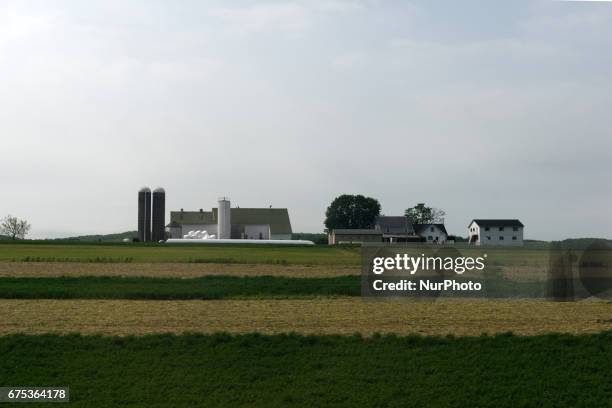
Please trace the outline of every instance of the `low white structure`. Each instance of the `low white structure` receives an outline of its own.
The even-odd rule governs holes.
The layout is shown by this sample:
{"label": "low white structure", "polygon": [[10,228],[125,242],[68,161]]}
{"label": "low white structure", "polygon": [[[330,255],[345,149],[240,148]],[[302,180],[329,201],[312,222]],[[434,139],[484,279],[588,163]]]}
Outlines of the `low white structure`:
{"label": "low white structure", "polygon": [[469,243],[475,245],[517,246],[521,246],[524,244],[523,235],[524,225],[517,219],[475,219],[468,225],[468,231]]}
{"label": "low white structure", "polygon": [[185,236],[184,234],[183,239],[198,239],[203,240],[212,239],[216,239],[216,235],[212,234],[208,234],[208,232],[204,230],[203,231],[197,230],[195,231],[189,231]]}
{"label": "low white structure", "polygon": [[306,245],[310,246],[315,244],[311,241],[303,240],[270,240],[248,239],[168,239],[166,242],[170,244],[174,243],[183,244],[213,245],[220,244],[232,244],[241,245],[245,244],[268,245]]}

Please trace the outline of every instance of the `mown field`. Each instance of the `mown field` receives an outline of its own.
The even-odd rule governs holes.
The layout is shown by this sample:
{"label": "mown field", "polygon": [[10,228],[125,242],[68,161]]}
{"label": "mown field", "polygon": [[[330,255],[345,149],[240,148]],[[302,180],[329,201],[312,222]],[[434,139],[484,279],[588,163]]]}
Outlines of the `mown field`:
{"label": "mown field", "polygon": [[0,299],[0,334],[22,333],[37,334],[49,332],[118,335],[197,332],[202,333],[213,333],[221,331],[236,333],[256,332],[270,334],[294,332],[308,334],[347,334],[360,333],[365,336],[381,333],[440,335],[478,336],[483,333],[504,333],[509,331],[523,335],[532,335],[552,333],[590,333],[612,329],[612,304],[606,301],[552,302],[540,300],[505,300],[447,299],[436,301],[365,301],[358,297],[344,298],[321,298],[308,299],[169,300],[128,300],[40,299],[34,300]]}
{"label": "mown field", "polygon": [[[442,299],[421,301],[379,301],[360,298],[360,249],[356,247],[296,247],[124,245],[13,243],[0,245],[0,386],[70,386],[72,406],[141,406],[145,407],[218,406],[395,406],[502,407],[506,406],[565,407],[609,405],[612,388],[607,380],[612,372],[612,303],[601,300],[559,303],[532,298],[510,299]],[[541,247],[510,251],[488,248],[490,269],[486,276],[465,274],[464,278],[489,278],[489,289],[542,295],[542,282],[548,276],[549,252]],[[461,249],[473,256],[483,253],[481,249]]]}
{"label": "mown field", "polygon": [[360,407],[365,406],[404,407],[519,407],[580,407],[609,406],[612,389],[609,379],[612,373],[612,334],[608,332],[591,335],[553,335],[522,337],[509,335],[457,338],[376,336],[371,338],[356,336],[245,335],[233,336],[228,334],[171,336],[167,335],[122,338],[42,335],[38,336],[13,335],[0,338],[0,376],[5,384],[33,385],[48,384],[70,386],[71,407],[118,406],[174,407],[181,406],[269,407],[308,406]]}
{"label": "mown field", "polygon": [[360,266],[316,265],[243,264],[203,263],[94,263],[69,262],[0,262],[0,277],[80,277],[87,276],[130,277],[183,278],[193,278],[205,276],[274,276],[297,277],[316,277],[314,278],[354,275],[358,275],[362,272]]}

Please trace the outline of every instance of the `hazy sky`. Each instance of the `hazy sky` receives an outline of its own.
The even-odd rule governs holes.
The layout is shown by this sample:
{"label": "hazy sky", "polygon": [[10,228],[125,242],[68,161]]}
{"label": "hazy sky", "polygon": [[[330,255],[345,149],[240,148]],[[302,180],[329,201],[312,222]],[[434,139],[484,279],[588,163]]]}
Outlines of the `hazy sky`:
{"label": "hazy sky", "polygon": [[142,185],[167,189],[167,209],[210,209],[223,194],[242,207],[275,206],[289,208],[294,231],[322,232],[325,208],[341,193],[359,193],[380,199],[384,214],[397,215],[420,201],[446,210],[448,232],[465,235],[471,218],[519,218],[526,224],[526,238],[545,239],[591,236],[612,237],[612,3],[574,2],[436,2],[311,0],[287,2],[117,1],[0,1],[0,188],[0,215],[11,214],[30,220],[34,238],[136,230],[137,192]]}

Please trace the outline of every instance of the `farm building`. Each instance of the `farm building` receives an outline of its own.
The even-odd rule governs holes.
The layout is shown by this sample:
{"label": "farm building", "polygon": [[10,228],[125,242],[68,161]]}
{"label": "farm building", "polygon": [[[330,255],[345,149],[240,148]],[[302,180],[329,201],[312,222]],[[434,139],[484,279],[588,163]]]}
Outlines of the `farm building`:
{"label": "farm building", "polygon": [[412,224],[407,216],[376,216],[374,228],[370,229],[335,229],[329,232],[328,241],[330,245],[344,243],[383,242],[418,242],[437,243],[441,244],[447,242],[448,236],[444,224]]}
{"label": "farm building", "polygon": [[469,244],[481,245],[523,246],[523,238],[524,225],[517,219],[474,219],[468,226]]}
{"label": "farm building", "polygon": [[431,224],[414,224],[413,227],[417,235],[425,239],[429,243],[445,243],[448,239],[448,234],[445,227],[443,223],[433,223]]}
{"label": "farm building", "polygon": [[231,208],[229,199],[223,198],[219,200],[219,207],[206,211],[202,209],[198,211],[170,211],[170,223],[166,226],[171,238],[182,238],[191,231],[205,231],[221,239],[249,239],[272,240],[290,240],[292,236],[292,230],[287,208]]}
{"label": "farm building", "polygon": [[370,242],[382,242],[382,233],[374,229],[333,229],[328,236],[328,242],[330,245],[339,244],[348,244]]}

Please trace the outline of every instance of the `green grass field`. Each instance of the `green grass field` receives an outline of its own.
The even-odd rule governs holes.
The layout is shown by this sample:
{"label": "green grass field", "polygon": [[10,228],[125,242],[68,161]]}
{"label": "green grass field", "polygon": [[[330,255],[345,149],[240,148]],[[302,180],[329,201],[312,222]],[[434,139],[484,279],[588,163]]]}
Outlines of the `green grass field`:
{"label": "green grass field", "polygon": [[167,245],[103,244],[29,244],[0,244],[0,262],[107,262],[182,262],[205,263],[236,263],[302,265],[360,265],[360,247],[341,247],[319,246],[308,247],[258,246],[229,246]]}
{"label": "green grass field", "polygon": [[251,277],[207,276],[201,278],[187,279],[157,278],[86,277],[68,278],[0,278],[0,298],[9,299],[176,299],[215,299],[252,297],[261,298],[275,297],[280,298],[324,296],[360,296],[360,281],[358,276],[350,276],[327,278],[294,278],[263,276]]}
{"label": "green grass field", "polygon": [[[361,296],[361,277],[356,275],[324,278],[298,278],[263,276],[245,277],[225,276],[221,275],[187,279],[173,278],[129,277],[65,277],[43,278],[0,278],[0,298],[5,299],[161,299],[165,300],[188,299],[229,299],[253,297],[258,298],[283,298],[337,296]],[[514,282],[499,278],[485,280],[457,277],[456,281],[469,280],[482,283],[485,290],[477,297],[504,298],[515,297],[540,298],[545,296],[545,284],[541,282]],[[441,294],[442,296],[463,297],[474,297],[471,293],[454,292]]]}
{"label": "green grass field", "polygon": [[[41,243],[6,243],[0,243],[0,262],[80,262],[89,263],[171,262],[243,264],[317,265],[348,266],[356,266],[361,264],[361,248],[357,246],[328,246],[324,245],[287,247],[288,246],[224,245],[204,246],[195,244],[191,245],[165,244],[123,244]],[[465,256],[480,256],[487,252],[490,265],[507,265],[541,266],[548,264],[549,250],[538,246],[518,248],[481,247],[477,248],[458,245],[449,250],[458,249]],[[411,246],[412,250],[438,251],[437,246]]]}
{"label": "green grass field", "polygon": [[554,335],[523,337],[509,335],[453,338],[377,336],[368,339],[357,336],[241,335],[160,335],[128,338],[42,335],[38,336],[13,335],[0,338],[0,378],[4,386],[70,386],[71,407],[145,406],[149,407],[200,406],[250,407],[321,406],[348,407],[364,406],[405,407],[589,407],[610,406],[612,363],[612,334],[608,332],[594,335]]}

